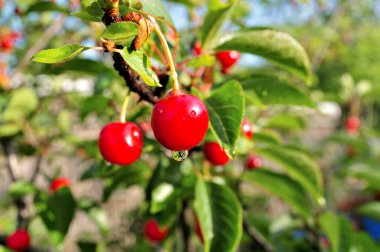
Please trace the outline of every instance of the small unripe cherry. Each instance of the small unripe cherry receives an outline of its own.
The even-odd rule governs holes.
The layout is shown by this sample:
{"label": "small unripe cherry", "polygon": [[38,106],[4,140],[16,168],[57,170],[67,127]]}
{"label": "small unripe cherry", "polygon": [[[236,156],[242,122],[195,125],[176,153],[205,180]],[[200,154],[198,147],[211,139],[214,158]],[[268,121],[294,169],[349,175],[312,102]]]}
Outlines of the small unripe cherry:
{"label": "small unripe cherry", "polygon": [[208,129],[209,119],[207,109],[202,100],[195,96],[186,94],[170,92],[167,96],[157,102],[153,109],[151,117],[151,124],[154,135],[157,141],[167,149],[175,151],[179,151],[191,149],[200,143],[204,137]]}
{"label": "small unripe cherry", "polygon": [[232,66],[236,64],[240,57],[240,53],[237,51],[221,51],[217,53],[216,52],[216,56],[220,63],[221,63],[222,69],[221,68],[222,73],[227,74],[229,70]]}
{"label": "small unripe cherry", "polygon": [[360,126],[360,119],[358,117],[354,116],[350,116],[346,121],[345,125],[346,131],[350,134],[355,134],[359,128]]}
{"label": "small unripe cherry", "polygon": [[169,231],[170,230],[166,227],[162,228],[161,229],[158,223],[154,219],[150,219],[145,223],[144,232],[146,238],[152,242],[160,242],[165,239]]}
{"label": "small unripe cherry", "polygon": [[8,237],[6,241],[6,246],[10,249],[11,249],[15,251],[22,251],[26,250],[29,246],[30,242],[30,238],[29,233],[25,230],[21,229],[17,229],[16,231],[9,236]]}
{"label": "small unripe cherry", "polygon": [[137,125],[131,122],[127,122],[123,123],[119,122],[114,122],[108,124],[104,126],[100,133],[99,137],[98,146],[101,154],[105,160],[113,164],[122,165],[128,165],[136,161],[140,156],[142,152],[143,146],[143,139],[142,134],[140,130]]}
{"label": "small unripe cherry", "polygon": [[260,168],[262,166],[262,162],[261,158],[255,155],[252,155],[252,154],[248,156],[246,162],[246,167],[248,170],[252,170]]}
{"label": "small unripe cherry", "polygon": [[211,164],[216,165],[223,165],[227,163],[230,159],[227,154],[217,142],[206,142],[204,145],[203,151],[206,158]]}
{"label": "small unripe cherry", "polygon": [[66,178],[60,177],[62,178],[58,178],[52,181],[49,188],[51,192],[55,192],[59,189],[65,187],[69,187],[70,185],[70,181]]}
{"label": "small unripe cherry", "polygon": [[252,125],[248,119],[244,118],[242,124],[241,129],[245,136],[249,139],[253,138],[252,137]]}
{"label": "small unripe cherry", "polygon": [[200,219],[196,218],[195,226],[196,232],[201,242],[204,243],[204,239],[202,231],[200,225],[199,220]]}

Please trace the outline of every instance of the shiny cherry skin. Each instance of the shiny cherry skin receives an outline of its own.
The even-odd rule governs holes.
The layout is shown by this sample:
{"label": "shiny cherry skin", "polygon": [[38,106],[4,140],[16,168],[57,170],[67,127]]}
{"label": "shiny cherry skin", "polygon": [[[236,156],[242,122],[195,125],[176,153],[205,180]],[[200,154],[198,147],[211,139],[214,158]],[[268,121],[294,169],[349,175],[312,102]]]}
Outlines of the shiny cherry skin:
{"label": "shiny cherry skin", "polygon": [[238,62],[238,61],[240,57],[240,53],[237,51],[221,51],[215,54],[222,66],[222,72],[224,73],[228,73],[229,69]]}
{"label": "shiny cherry skin", "polygon": [[252,125],[249,120],[245,118],[242,123],[241,129],[243,133],[248,139],[252,139]]}
{"label": "shiny cherry skin", "polygon": [[21,229],[17,229],[16,231],[9,236],[8,237],[6,241],[6,246],[10,249],[16,251],[22,251],[26,250],[29,246],[30,242],[30,238],[29,233],[25,230]]}
{"label": "shiny cherry skin", "polygon": [[211,164],[216,165],[225,165],[230,159],[227,154],[217,142],[206,142],[204,145],[203,151],[206,158]]}
{"label": "shiny cherry skin", "polygon": [[141,132],[137,125],[131,122],[127,122],[123,123],[119,122],[114,122],[108,124],[104,126],[100,133],[99,137],[98,146],[101,154],[105,160],[113,164],[122,165],[128,165],[136,161],[140,156],[142,152],[143,146],[143,137]]}
{"label": "shiny cherry skin", "polygon": [[204,243],[204,239],[202,231],[200,225],[198,218],[196,218],[195,226],[196,232],[201,242]]}
{"label": "shiny cherry skin", "polygon": [[151,117],[151,124],[154,135],[157,141],[167,149],[177,151],[191,149],[200,143],[204,137],[208,129],[209,119],[207,109],[203,102],[198,97],[191,95],[181,93],[177,94],[170,92],[167,96],[157,102],[153,109]]}
{"label": "shiny cherry skin", "polygon": [[58,178],[52,181],[49,188],[51,192],[55,192],[59,189],[65,187],[69,187],[70,185],[70,183],[68,179],[66,178],[60,177],[62,178]]}
{"label": "shiny cherry skin", "polygon": [[246,167],[248,170],[252,170],[260,168],[262,166],[262,162],[261,158],[255,155],[252,155],[252,154],[248,156],[246,162]]}
{"label": "shiny cherry skin", "polygon": [[146,238],[152,242],[157,243],[155,242],[160,242],[165,239],[169,231],[169,229],[165,227],[166,228],[160,228],[158,223],[153,219],[151,219],[147,221],[144,228],[144,233]]}
{"label": "shiny cherry skin", "polygon": [[358,117],[354,116],[350,116],[346,121],[345,126],[347,132],[352,134],[355,133],[356,133],[360,126],[360,119]]}

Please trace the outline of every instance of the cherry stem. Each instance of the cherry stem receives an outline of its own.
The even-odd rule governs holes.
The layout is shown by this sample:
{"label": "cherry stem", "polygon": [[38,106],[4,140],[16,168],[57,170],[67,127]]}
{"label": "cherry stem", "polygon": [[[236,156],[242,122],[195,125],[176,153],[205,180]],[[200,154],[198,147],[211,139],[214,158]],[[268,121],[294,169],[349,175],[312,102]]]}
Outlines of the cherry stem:
{"label": "cherry stem", "polygon": [[126,118],[127,111],[130,95],[130,90],[128,90],[126,97],[124,99],[119,119],[120,123],[125,123],[126,121],[125,116]]}
{"label": "cherry stem", "polygon": [[175,66],[169,47],[165,38],[162,32],[160,27],[156,21],[154,17],[149,15],[149,17],[153,24],[154,24],[155,30],[159,38],[163,48],[164,52],[169,64],[169,66],[173,81],[173,93],[176,94],[180,92],[179,82],[178,81],[178,76],[176,71]]}

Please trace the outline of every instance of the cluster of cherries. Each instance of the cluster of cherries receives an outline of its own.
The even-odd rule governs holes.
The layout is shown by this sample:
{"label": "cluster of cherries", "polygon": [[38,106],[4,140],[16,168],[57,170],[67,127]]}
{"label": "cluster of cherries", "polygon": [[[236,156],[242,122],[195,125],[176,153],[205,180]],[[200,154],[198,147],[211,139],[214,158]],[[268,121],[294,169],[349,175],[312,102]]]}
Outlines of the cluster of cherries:
{"label": "cluster of cherries", "polygon": [[[22,228],[19,228],[7,237],[6,244],[7,248],[8,248],[15,251],[23,251],[27,250],[30,244],[31,238],[27,230],[26,230]],[[68,187],[70,184],[69,180],[65,178],[57,178],[50,183],[49,189],[51,193],[54,193],[61,188],[66,187]]]}
{"label": "cluster of cherries", "polygon": [[[224,74],[228,74],[230,70],[238,61],[240,57],[240,53],[238,51],[232,50],[230,51],[220,51],[215,54],[216,58],[217,58],[221,65],[221,72]],[[193,52],[196,56],[198,56],[202,55],[202,49],[201,44],[199,41],[195,41],[192,48]]]}

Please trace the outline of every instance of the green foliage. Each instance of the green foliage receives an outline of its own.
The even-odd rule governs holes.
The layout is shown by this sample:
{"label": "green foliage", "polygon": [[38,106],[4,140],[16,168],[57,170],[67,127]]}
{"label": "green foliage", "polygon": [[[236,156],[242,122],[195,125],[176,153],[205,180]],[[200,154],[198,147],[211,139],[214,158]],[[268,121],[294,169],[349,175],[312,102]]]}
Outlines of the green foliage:
{"label": "green foliage", "polygon": [[198,180],[195,189],[195,199],[194,206],[198,217],[205,242],[204,249],[205,252],[212,251],[235,251],[241,238],[242,232],[242,210],[238,200],[235,195],[227,186],[211,182],[207,182],[202,180]]}
{"label": "green foliage", "polygon": [[43,63],[60,63],[69,60],[84,51],[90,49],[89,47],[86,47],[79,44],[73,44],[69,45],[63,46],[59,48],[51,49],[44,50],[39,52],[33,56],[33,61]]}
{"label": "green foliage", "polygon": [[224,149],[226,149],[228,154],[232,157],[235,155],[234,151],[240,131],[244,110],[244,99],[242,87],[238,81],[231,81],[226,83],[225,83],[220,87],[216,89],[212,92],[211,96],[206,99],[205,100],[209,115],[211,129],[215,136],[222,145]]}
{"label": "green foliage", "polygon": [[114,43],[121,44],[126,44],[126,42],[130,42],[135,36],[139,34],[139,30],[138,25],[132,22],[118,22],[120,23],[116,23],[112,24],[105,29],[102,36],[104,38],[113,41]]}

